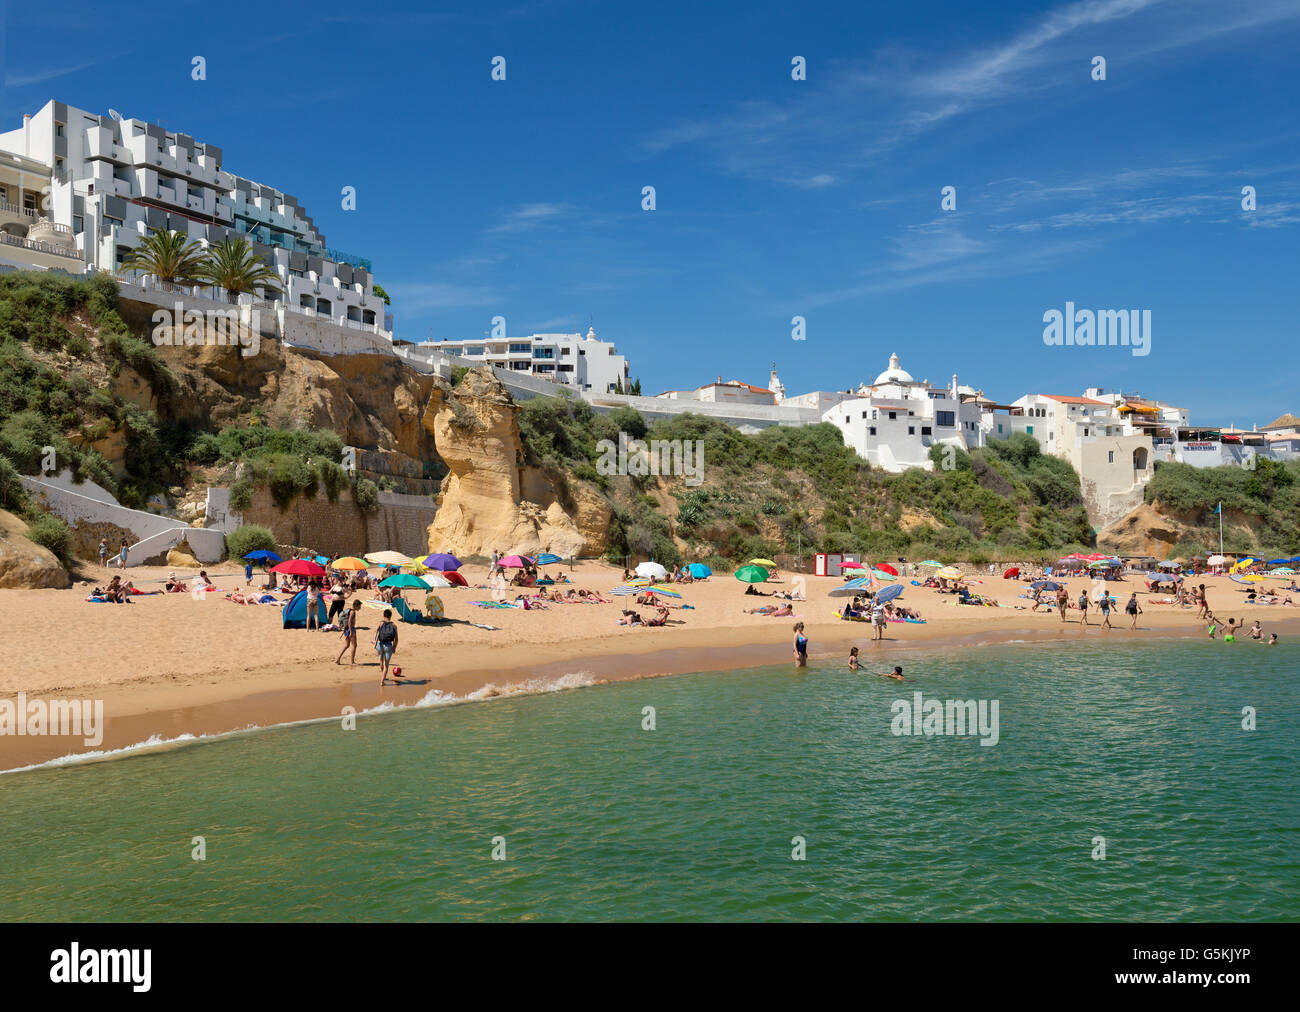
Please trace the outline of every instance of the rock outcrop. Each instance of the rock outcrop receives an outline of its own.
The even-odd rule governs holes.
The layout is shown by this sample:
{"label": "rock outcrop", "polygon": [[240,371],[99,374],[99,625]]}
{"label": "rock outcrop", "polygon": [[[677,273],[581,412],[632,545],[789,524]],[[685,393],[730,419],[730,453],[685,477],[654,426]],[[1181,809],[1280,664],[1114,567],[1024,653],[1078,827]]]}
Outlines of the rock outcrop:
{"label": "rock outcrop", "polygon": [[564,556],[603,553],[612,512],[597,490],[525,463],[514,401],[501,383],[485,369],[468,373],[453,392],[439,387],[432,392],[423,416],[423,426],[432,434],[439,455],[449,470],[440,489],[437,514],[428,531],[429,551],[447,551],[463,556],[488,555],[495,549],[508,553],[552,552]]}
{"label": "rock outcrop", "polygon": [[71,577],[53,553],[26,538],[27,524],[14,514],[0,510],[0,588],[13,589],[63,589],[71,586]]}

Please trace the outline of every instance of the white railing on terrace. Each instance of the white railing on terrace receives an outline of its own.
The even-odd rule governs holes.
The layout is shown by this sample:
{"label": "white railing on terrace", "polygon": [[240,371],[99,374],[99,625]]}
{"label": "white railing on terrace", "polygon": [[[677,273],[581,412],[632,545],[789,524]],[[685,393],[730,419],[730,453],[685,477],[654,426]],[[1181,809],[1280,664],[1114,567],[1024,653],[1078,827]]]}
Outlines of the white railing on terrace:
{"label": "white railing on terrace", "polygon": [[0,232],[0,242],[9,245],[73,259],[81,260],[81,254],[76,250],[54,244],[30,240]]}
{"label": "white railing on terrace", "polygon": [[0,199],[0,212],[4,212],[21,215],[35,220],[39,215],[37,211],[33,209],[25,208],[10,204],[6,201]]}

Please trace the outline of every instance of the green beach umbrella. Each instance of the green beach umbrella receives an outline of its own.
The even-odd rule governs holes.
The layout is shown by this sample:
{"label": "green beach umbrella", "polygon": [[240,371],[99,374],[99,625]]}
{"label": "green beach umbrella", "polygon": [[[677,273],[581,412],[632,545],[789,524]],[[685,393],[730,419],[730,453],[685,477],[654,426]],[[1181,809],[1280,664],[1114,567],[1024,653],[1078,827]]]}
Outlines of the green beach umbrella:
{"label": "green beach umbrella", "polygon": [[406,573],[402,573],[380,580],[379,587],[395,587],[403,589],[410,588],[429,589],[429,584],[417,575]]}
{"label": "green beach umbrella", "polygon": [[764,582],[768,579],[769,575],[768,571],[762,567],[751,565],[746,565],[737,570],[734,577],[743,582],[754,584]]}
{"label": "green beach umbrella", "polygon": [[932,560],[927,560],[920,563],[919,565],[929,567],[941,568],[943,564],[939,562]]}

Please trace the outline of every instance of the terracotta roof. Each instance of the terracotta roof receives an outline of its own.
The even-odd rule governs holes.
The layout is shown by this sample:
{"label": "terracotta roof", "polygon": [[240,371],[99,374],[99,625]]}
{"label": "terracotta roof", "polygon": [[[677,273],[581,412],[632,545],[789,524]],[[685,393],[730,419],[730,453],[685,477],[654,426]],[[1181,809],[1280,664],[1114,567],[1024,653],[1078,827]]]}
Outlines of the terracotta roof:
{"label": "terracotta roof", "polygon": [[1048,399],[1069,404],[1086,404],[1102,406],[1111,406],[1108,402],[1096,400],[1084,397],[1075,396],[1053,395],[1041,395]]}
{"label": "terracotta roof", "polygon": [[1262,427],[1263,429],[1286,428],[1300,428],[1300,419],[1291,413],[1285,413],[1267,425]]}

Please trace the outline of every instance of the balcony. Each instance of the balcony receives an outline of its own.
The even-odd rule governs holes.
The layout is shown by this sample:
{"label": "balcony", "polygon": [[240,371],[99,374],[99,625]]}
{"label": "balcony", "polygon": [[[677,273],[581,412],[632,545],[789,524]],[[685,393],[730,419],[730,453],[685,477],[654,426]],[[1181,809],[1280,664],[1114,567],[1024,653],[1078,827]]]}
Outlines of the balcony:
{"label": "balcony", "polygon": [[24,208],[9,204],[6,200],[0,200],[0,227],[11,225],[21,226],[24,232],[38,219],[40,213],[35,210]]}
{"label": "balcony", "polygon": [[[35,253],[81,261],[81,255],[75,248],[56,243],[33,240],[0,232],[0,244],[9,247],[15,247]],[[56,226],[61,229],[67,226]]]}

